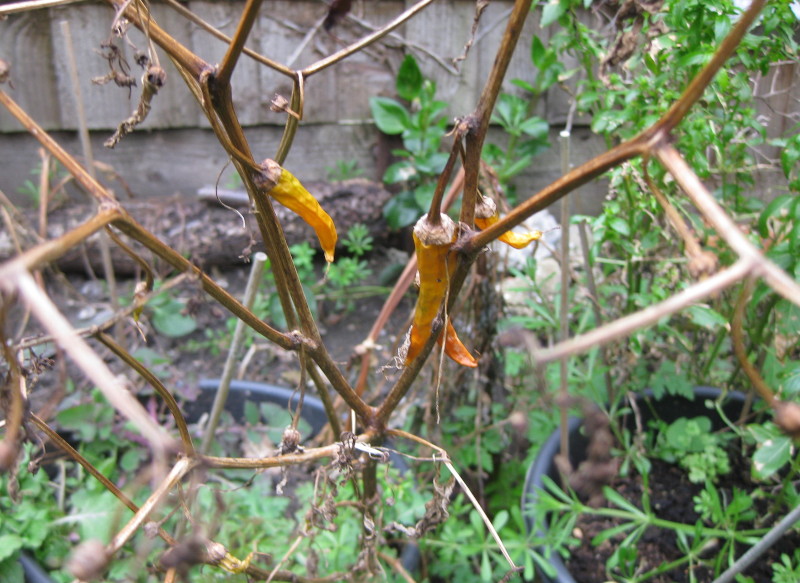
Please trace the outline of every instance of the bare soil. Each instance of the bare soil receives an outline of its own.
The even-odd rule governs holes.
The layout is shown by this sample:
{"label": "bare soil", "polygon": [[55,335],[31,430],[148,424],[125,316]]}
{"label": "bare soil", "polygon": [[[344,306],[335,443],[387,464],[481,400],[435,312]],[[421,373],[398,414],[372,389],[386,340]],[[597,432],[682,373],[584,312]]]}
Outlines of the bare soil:
{"label": "bare soil", "polygon": [[[690,483],[684,469],[658,460],[653,460],[650,482],[651,505],[660,518],[693,525],[701,518],[694,509],[693,497],[702,491],[703,485]],[[592,545],[591,540],[601,532],[618,525],[621,521],[595,516],[580,516],[575,531],[581,533],[582,546],[573,550],[567,565],[577,583],[606,583],[609,579],[606,570],[606,562],[626,535],[625,533],[596,546]],[[686,556],[677,546],[675,532],[651,527],[643,537],[637,548],[642,572]],[[771,583],[773,579],[772,565],[779,561],[782,552],[791,556],[800,543],[800,533],[793,531],[786,534],[744,573],[758,583]],[[750,479],[748,459],[732,460],[733,470],[719,485],[720,493],[729,501],[734,487],[752,493],[761,488]],[[700,564],[692,566],[691,573],[686,565],[649,580],[655,583],[686,583],[690,581],[709,582],[714,580],[713,568]],[[610,485],[634,505],[641,506],[642,480],[638,474],[616,479]],[[756,515],[761,517],[770,515],[767,500],[756,497],[755,504]],[[718,545],[704,550],[703,558],[710,561],[716,559],[720,549]],[[739,525],[740,530],[771,525],[744,522]],[[776,523],[786,512],[777,512]],[[739,557],[747,548],[739,548],[736,553]]]}

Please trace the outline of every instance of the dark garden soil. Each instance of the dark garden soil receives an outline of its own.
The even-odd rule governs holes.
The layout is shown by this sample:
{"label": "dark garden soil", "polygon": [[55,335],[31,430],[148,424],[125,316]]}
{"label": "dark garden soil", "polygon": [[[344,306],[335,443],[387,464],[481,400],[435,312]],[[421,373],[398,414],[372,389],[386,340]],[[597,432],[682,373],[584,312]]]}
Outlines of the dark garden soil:
{"label": "dark garden soil", "polygon": [[[154,326],[154,312],[147,306],[140,318],[140,331],[129,317],[109,330],[120,344],[151,368],[176,398],[193,400],[202,379],[219,378],[222,374],[235,321],[223,307],[201,289],[197,281],[188,279],[166,293],[182,302],[184,314],[196,320],[196,330],[180,337],[170,337],[160,333]],[[355,347],[365,339],[383,304],[384,295],[359,300],[347,309],[328,301],[318,301],[319,327],[325,344],[335,361],[346,371]],[[105,281],[77,273],[51,275],[47,281],[47,292],[77,330],[104,323],[113,313]],[[292,388],[299,382],[297,355],[274,346],[255,334],[250,334],[238,356],[235,377]],[[31,398],[33,411],[53,415],[63,397],[63,381],[58,372],[64,365],[79,390],[87,389],[85,375],[66,358],[57,353],[51,344],[34,348],[48,364],[32,387]],[[397,336],[403,333],[412,300],[408,298],[397,310],[379,338],[379,348],[375,354],[379,365],[390,364]],[[212,269],[209,274],[236,298],[242,298],[249,271],[248,265],[238,265],[224,270]],[[146,382],[124,366],[115,356],[89,336],[88,340],[115,373],[124,375],[138,389],[149,391]],[[374,274],[399,258],[376,249],[367,259]],[[138,280],[133,277],[117,280],[117,291],[121,298],[130,298]],[[31,321],[25,336],[36,336],[37,322]]]}
{"label": "dark garden soil", "polygon": [[[685,469],[654,459],[650,479],[650,491],[651,505],[661,519],[694,525],[700,517],[695,511],[693,497],[702,492],[703,486],[689,482]],[[603,583],[609,580],[606,570],[606,562],[626,535],[626,532],[595,547],[591,542],[596,535],[621,523],[604,517],[581,515],[574,531],[582,541],[581,546],[573,550],[567,566],[577,583]],[[685,556],[677,546],[675,532],[651,527],[645,534],[638,546],[640,573]],[[783,552],[791,556],[800,543],[800,534],[790,531],[743,573],[758,583],[770,583],[773,579],[772,565],[778,562]],[[729,501],[734,487],[749,493],[757,492],[760,487],[750,480],[749,460],[732,460],[733,470],[719,485],[720,493]],[[626,478],[618,478],[610,485],[633,504],[639,506],[642,492],[641,476],[633,475]],[[690,581],[689,567],[685,564],[663,575],[649,579],[654,583],[682,583]],[[713,568],[704,565],[693,565],[691,574],[697,582],[710,582],[714,580]],[[756,516],[769,516],[768,501],[754,496]],[[710,562],[716,560],[720,546],[713,546],[703,551],[702,558]],[[738,529],[761,528],[772,525],[741,522]],[[784,513],[777,513],[774,523],[781,519]],[[737,557],[741,555],[747,548],[737,549]]]}

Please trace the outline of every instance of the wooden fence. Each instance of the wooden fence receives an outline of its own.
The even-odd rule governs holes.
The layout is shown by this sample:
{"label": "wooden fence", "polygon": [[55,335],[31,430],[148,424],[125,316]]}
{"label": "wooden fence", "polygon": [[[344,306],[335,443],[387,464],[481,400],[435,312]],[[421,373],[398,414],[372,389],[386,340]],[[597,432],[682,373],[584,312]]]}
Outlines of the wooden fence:
{"label": "wooden fence", "polygon": [[[110,152],[101,143],[135,107],[139,90],[91,83],[109,72],[107,61],[100,54],[102,43],[109,38],[113,12],[107,3],[84,2],[17,14],[0,23],[0,58],[11,63],[12,95],[46,130],[54,132],[71,152],[81,152],[77,136],[77,103],[68,71],[67,48],[61,21],[69,22],[83,102],[92,136],[95,157],[122,175],[136,195],[155,196],[194,192],[202,186],[214,183],[227,158],[208,128],[208,123],[173,66],[166,61],[167,85],[158,93],[145,123]],[[451,118],[471,112],[490,68],[511,7],[509,0],[491,2],[481,18],[469,56],[456,67],[453,63],[469,39],[474,17],[475,1],[447,0],[435,3],[379,43],[308,79],[304,118],[286,165],[305,179],[322,179],[339,160],[356,160],[368,178],[377,178],[381,149],[386,149],[370,119],[369,98],[376,95],[393,96],[396,70],[405,53],[415,54],[425,75],[437,81],[438,98],[450,104],[446,114]],[[302,68],[374,30],[413,4],[409,1],[381,0],[354,2],[353,17],[328,34],[320,26],[328,8],[324,2],[272,0],[265,2],[248,44],[254,50],[284,64]],[[284,115],[272,112],[268,106],[275,93],[288,97],[292,88],[286,77],[245,57],[234,73],[233,85],[236,110],[257,156],[272,157],[279,143]],[[6,111],[0,109],[0,190],[20,202],[18,190],[38,161],[36,143]],[[208,62],[216,63],[224,53],[225,45],[182,17],[169,6],[153,0],[153,12],[161,26]],[[536,72],[530,61],[530,42],[534,34],[546,41],[550,32],[539,28],[537,12],[531,14],[512,62],[505,89],[515,91],[510,79],[533,80]],[[183,5],[228,35],[234,32],[243,2],[192,0]],[[521,177],[522,191],[534,191],[560,175],[557,152],[549,152]],[[564,122],[568,108],[566,94],[554,89],[541,100],[536,111],[556,129]],[[578,163],[600,152],[605,145],[577,121],[572,159]],[[794,92],[776,93],[779,111],[786,111],[793,98],[796,112],[798,71],[791,70],[780,79],[779,88],[794,86]],[[594,202],[583,208],[591,213],[602,198],[603,187],[595,187]],[[145,38],[133,28],[128,35],[136,46],[145,47]],[[138,77],[131,47],[125,47],[124,57]],[[603,24],[598,15],[589,13],[586,18]]]}

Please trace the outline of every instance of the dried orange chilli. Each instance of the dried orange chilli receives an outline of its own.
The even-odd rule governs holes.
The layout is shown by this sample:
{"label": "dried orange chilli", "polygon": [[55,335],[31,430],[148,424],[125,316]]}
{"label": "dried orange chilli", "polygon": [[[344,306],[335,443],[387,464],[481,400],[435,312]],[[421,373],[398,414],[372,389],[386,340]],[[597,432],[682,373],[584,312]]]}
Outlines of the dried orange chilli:
{"label": "dried orange chilli", "polygon": [[478,366],[478,362],[467,349],[459,339],[450,319],[448,318],[444,335],[440,335],[438,342],[440,346],[444,336],[444,344],[445,354],[454,361],[463,366],[474,368]]}
{"label": "dried orange chilli", "polygon": [[266,177],[275,185],[266,193],[282,205],[299,215],[307,224],[313,228],[320,242],[326,261],[333,262],[337,235],[336,229],[332,219],[316,200],[294,175],[273,160],[267,159],[261,165],[262,170],[266,173]]}
{"label": "dried orange chilli", "polygon": [[[419,276],[419,293],[404,361],[407,365],[416,358],[432,333],[433,323],[446,296],[451,272],[455,266],[455,259],[450,250],[456,236],[455,223],[446,215],[442,214],[438,225],[431,224],[425,215],[418,221],[413,230],[413,237],[417,256]],[[446,354],[455,361],[465,366],[476,367],[477,363],[458,338],[454,328],[448,319],[447,334],[443,334]],[[442,341],[441,331],[438,341]]]}
{"label": "dried orange chilli", "polygon": [[[484,230],[499,220],[499,214],[494,201],[487,197],[480,196],[475,209],[475,224],[479,229]],[[540,239],[543,233],[538,230],[534,230],[527,233],[517,233],[510,230],[503,233],[498,239],[516,249],[522,249],[533,241]]]}

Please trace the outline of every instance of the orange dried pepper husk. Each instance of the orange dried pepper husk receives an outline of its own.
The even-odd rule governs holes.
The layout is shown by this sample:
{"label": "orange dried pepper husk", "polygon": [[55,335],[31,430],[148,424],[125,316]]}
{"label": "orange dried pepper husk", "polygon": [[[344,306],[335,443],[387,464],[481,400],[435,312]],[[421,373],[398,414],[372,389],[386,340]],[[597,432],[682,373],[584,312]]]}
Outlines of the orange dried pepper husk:
{"label": "orange dried pepper husk", "polygon": [[467,349],[458,337],[450,319],[448,317],[446,329],[442,335],[441,333],[438,342],[440,346],[444,338],[444,344],[445,354],[454,361],[463,366],[474,368],[478,366],[478,362]]}
{"label": "orange dried pepper husk", "polygon": [[274,161],[267,158],[261,166],[266,171],[267,175],[275,184],[268,192],[269,196],[301,217],[307,224],[313,228],[319,240],[327,262],[333,262],[337,235],[335,225],[332,219],[316,200],[294,175]]}
{"label": "orange dried pepper husk", "polygon": [[[484,230],[499,220],[499,214],[496,208],[496,205],[492,199],[481,196],[475,210],[475,224],[477,228]],[[538,230],[534,230],[526,233],[518,233],[510,230],[503,233],[498,240],[507,244],[516,249],[522,249],[532,242],[541,238],[542,232]]]}
{"label": "orange dried pepper husk", "polygon": [[[455,259],[449,251],[456,237],[455,223],[446,215],[442,214],[440,225],[430,225],[425,214],[417,223],[413,231],[413,236],[418,263],[419,285],[419,293],[404,361],[407,365],[416,358],[431,335],[433,322],[446,296],[451,272],[455,267]],[[458,338],[451,324],[444,335],[445,353],[455,361],[466,366],[476,366],[477,364]],[[441,331],[439,340],[443,339]]]}

